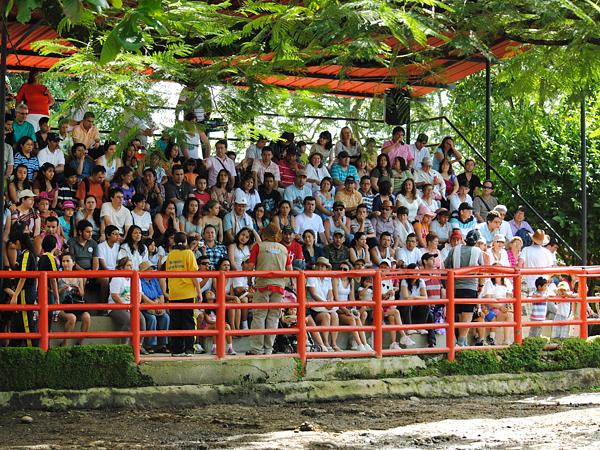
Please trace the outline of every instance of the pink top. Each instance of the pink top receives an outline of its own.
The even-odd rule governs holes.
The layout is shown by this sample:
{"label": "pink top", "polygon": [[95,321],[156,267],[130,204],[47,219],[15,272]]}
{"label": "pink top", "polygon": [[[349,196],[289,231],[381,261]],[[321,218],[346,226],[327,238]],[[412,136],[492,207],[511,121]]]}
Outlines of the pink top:
{"label": "pink top", "polygon": [[401,143],[394,143],[390,140],[383,143],[383,148],[392,145],[391,149],[389,150],[387,154],[393,167],[393,163],[397,157],[402,157],[406,161],[407,165],[410,161],[414,160],[414,155],[413,155],[409,145]]}

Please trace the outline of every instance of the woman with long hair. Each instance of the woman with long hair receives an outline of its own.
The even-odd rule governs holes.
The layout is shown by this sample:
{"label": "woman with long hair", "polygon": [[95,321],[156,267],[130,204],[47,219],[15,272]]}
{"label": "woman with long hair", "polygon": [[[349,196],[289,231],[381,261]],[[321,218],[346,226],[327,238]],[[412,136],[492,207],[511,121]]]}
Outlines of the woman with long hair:
{"label": "woman with long hair", "polygon": [[179,218],[180,230],[188,235],[201,235],[202,231],[201,215],[200,202],[194,197],[187,197],[184,203],[182,214]]}
{"label": "woman with long hair", "polygon": [[131,202],[133,206],[131,212],[133,224],[139,226],[141,229],[144,237],[153,237],[153,230],[152,219],[150,214],[147,210],[146,205],[146,200],[145,196],[139,193],[133,195]]}
{"label": "woman with long hair", "polygon": [[[310,151],[310,155],[317,153],[321,155],[322,161],[325,166],[329,166],[333,164],[333,154],[332,150],[333,146],[332,137],[331,133],[328,131],[324,131],[320,133],[316,143],[311,146]],[[311,157],[309,160],[312,163]]]}
{"label": "woman with long hair", "polygon": [[223,169],[217,173],[217,182],[211,189],[211,199],[216,200],[221,205],[220,216],[221,218],[232,210],[235,198],[233,187],[233,181],[230,174],[227,170]]}
{"label": "woman with long hair", "polygon": [[318,258],[324,256],[324,252],[323,247],[316,243],[316,236],[315,232],[311,229],[306,229],[302,235],[303,241],[302,249],[305,262],[305,270],[313,270],[316,262]]}
{"label": "woman with long hair", "polygon": [[28,173],[28,169],[26,165],[22,164],[18,164],[15,169],[15,175],[12,181],[8,185],[8,196],[10,201],[14,206],[18,201],[18,196],[21,191],[26,189],[30,190],[32,187],[31,183],[27,177]]}
{"label": "woman with long hair", "polygon": [[439,172],[444,180],[445,186],[445,191],[442,196],[443,198],[442,202],[442,206],[448,209],[450,204],[449,199],[458,192],[459,186],[458,180],[455,174],[451,164],[447,158],[443,158],[440,162],[440,168]]}
{"label": "woman with long hair", "polygon": [[398,194],[401,189],[402,185],[406,179],[412,179],[413,177],[412,173],[407,166],[406,162],[403,157],[399,156],[394,159],[394,161],[391,161],[392,165],[392,171],[391,169],[392,179],[392,193]]}
{"label": "woman with long hair", "polygon": [[442,139],[440,146],[436,149],[432,163],[432,169],[439,171],[441,166],[441,161],[446,158],[451,164],[458,161],[461,161],[463,158],[462,154],[455,147],[453,138],[451,136],[447,136]]}
{"label": "woman with long hair", "polygon": [[172,177],[172,167],[179,164],[183,164],[183,158],[180,153],[180,149],[178,145],[174,142],[170,142],[166,147],[164,152],[165,156],[165,160],[163,164],[163,167],[168,177]]}
{"label": "woman with long hair", "polygon": [[[84,303],[85,285],[85,278],[69,277],[69,272],[73,271],[75,264],[73,256],[67,253],[63,253],[61,257],[62,267],[62,276],[58,281],[58,287],[61,304],[69,304]],[[68,310],[70,311],[60,311],[58,315],[59,320],[65,322],[64,327],[64,332],[69,332],[74,330],[78,318],[81,323],[81,332],[87,332],[91,324],[91,317],[89,311]],[[83,345],[83,338],[77,340],[78,345]],[[63,339],[61,346],[67,345],[67,339]]]}
{"label": "woman with long hair", "polygon": [[320,189],[315,192],[314,194],[316,206],[316,212],[322,219],[326,219],[333,215],[334,193],[332,192],[333,182],[331,178],[329,176],[322,178],[320,185]]}
{"label": "woman with long hair", "polygon": [[379,187],[378,183],[381,181],[390,181],[392,178],[392,171],[388,155],[386,154],[381,154],[377,156],[376,167],[371,171],[370,175],[371,181],[371,185],[374,192],[379,192]]}
{"label": "woman with long hair", "polygon": [[287,200],[282,200],[279,204],[276,214],[273,217],[273,223],[281,230],[286,226],[291,226],[295,231],[296,227],[296,223],[295,218],[291,213],[292,209],[291,203]]}
{"label": "woman with long hair", "polygon": [[89,194],[85,197],[82,209],[78,210],[75,216],[75,225],[82,220],[88,220],[92,226],[93,230],[92,238],[97,241],[105,239],[102,229],[104,228],[104,224],[100,218],[100,208],[97,208],[97,201],[95,195]]}
{"label": "woman with long hair", "polygon": [[360,231],[354,234],[354,238],[349,249],[350,262],[354,263],[357,260],[364,260],[364,268],[371,268],[373,264],[372,264],[370,256],[370,252],[369,247],[367,243],[367,237],[366,233]]}
{"label": "woman with long hair", "polygon": [[16,144],[14,155],[14,166],[25,165],[27,168],[27,178],[31,183],[39,170],[39,162],[36,155],[33,154],[34,148],[34,142],[29,136],[22,136]]}
{"label": "woman with long hair", "polygon": [[362,149],[361,145],[353,136],[352,130],[348,126],[341,128],[340,135],[340,139],[335,145],[334,151],[336,158],[342,151],[346,151],[350,157],[351,162],[356,162],[360,155]]}
{"label": "woman with long hair", "polygon": [[123,192],[124,197],[123,202],[123,206],[130,208],[131,204],[131,200],[136,193],[135,188],[133,184],[134,178],[134,170],[130,167],[124,166],[117,169],[117,170],[112,181],[110,185],[112,187],[116,187],[120,188]]}
{"label": "woman with long hair", "polygon": [[253,223],[255,231],[260,234],[262,231],[270,222],[269,218],[267,216],[265,208],[263,204],[259,202],[254,208],[252,216],[253,216]]}
{"label": "woman with long hair", "polygon": [[406,179],[402,184],[400,191],[396,199],[396,207],[405,206],[408,210],[408,218],[410,222],[414,222],[416,218],[419,208],[423,204],[417,195],[416,186],[413,179]]}
{"label": "woman with long hair", "polygon": [[307,182],[311,184],[313,188],[313,193],[317,188],[325,177],[330,177],[330,174],[327,168],[323,162],[323,158],[321,154],[316,152],[309,155],[309,163],[306,167],[307,177]]}
{"label": "woman with long hair", "polygon": [[117,153],[117,143],[114,141],[109,141],[104,144],[105,150],[103,155],[96,159],[96,165],[102,165],[106,170],[106,179],[112,181],[118,169],[122,166],[122,162]]}
{"label": "woman with long hair", "polygon": [[56,208],[58,200],[58,184],[55,179],[55,168],[53,164],[47,162],[42,165],[34,180],[33,187],[33,192],[37,195],[39,195],[41,191],[47,193],[48,199],[50,201],[52,209]]}
{"label": "woman with long hair", "polygon": [[236,188],[234,192],[235,192],[235,198],[246,198],[246,212],[251,212],[257,204],[261,202],[260,196],[257,191],[255,187],[255,180],[253,174],[246,174],[242,179],[241,188]]}
{"label": "woman with long hair", "polygon": [[155,215],[154,222],[155,232],[160,236],[165,233],[167,229],[172,228],[176,230],[180,230],[180,224],[178,219],[176,215],[176,206],[174,202],[169,200],[164,202],[160,212]]}
{"label": "woman with long hair", "polygon": [[394,206],[396,198],[392,192],[392,183],[387,180],[380,180],[378,183],[379,189],[379,193],[374,197],[373,201],[373,205],[372,209],[375,214],[380,214],[385,201],[389,201]]}
{"label": "woman with long hair", "polygon": [[133,270],[139,270],[140,265],[144,260],[149,262],[148,255],[148,251],[143,242],[143,236],[141,228],[136,225],[129,226],[129,228],[123,242],[121,243],[118,255],[118,259],[127,258],[131,260],[133,265]]}
{"label": "woman with long hair", "polygon": [[215,231],[215,235],[218,242],[223,242],[223,225],[220,212],[221,208],[220,204],[217,200],[211,199],[206,206],[206,215],[203,216],[201,222],[202,230],[208,225],[214,226]]}
{"label": "woman with long hair", "polygon": [[507,251],[507,255],[510,267],[516,268],[520,268],[524,267],[524,261],[521,255],[521,251],[523,247],[523,241],[520,237],[516,236],[511,238],[509,242],[509,247]]}

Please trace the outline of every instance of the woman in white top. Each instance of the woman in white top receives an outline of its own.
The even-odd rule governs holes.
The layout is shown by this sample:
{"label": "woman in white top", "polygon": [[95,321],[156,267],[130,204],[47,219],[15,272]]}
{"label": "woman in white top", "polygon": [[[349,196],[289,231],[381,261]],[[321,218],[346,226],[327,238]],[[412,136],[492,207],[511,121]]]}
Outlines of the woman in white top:
{"label": "woman in white top", "polygon": [[312,153],[309,157],[309,163],[306,167],[307,177],[307,182],[311,184],[313,192],[317,191],[319,189],[321,181],[326,177],[330,177],[329,171],[323,162],[323,156],[319,153]]}
{"label": "woman in white top", "polygon": [[415,222],[419,207],[422,203],[422,202],[417,195],[416,188],[415,184],[413,179],[407,179],[402,183],[400,191],[396,198],[396,207],[403,206],[407,208],[408,212],[408,219],[410,223]]}
{"label": "woman in white top", "polygon": [[[334,280],[332,285],[333,291],[333,297],[334,301],[355,301],[355,288],[353,278],[345,278],[338,278]],[[350,307],[340,307],[338,311],[339,322],[341,325],[358,326],[362,326],[359,312],[357,308],[349,306]],[[367,342],[364,331],[352,331],[353,341],[351,349],[361,352],[369,352],[373,351]],[[347,262],[342,262],[338,269],[342,271],[350,271],[350,264]]]}
{"label": "woman in white top", "polygon": [[355,162],[359,158],[362,149],[361,145],[353,136],[351,129],[348,127],[343,127],[340,132],[340,139],[335,145],[334,151],[336,158],[342,151],[346,151],[350,157],[351,162]]}
{"label": "woman in white top", "polygon": [[[505,277],[494,277],[486,280],[479,296],[483,299],[487,298],[492,299],[500,299],[507,298],[512,295],[512,286]],[[511,322],[514,320],[513,305],[506,303],[493,303],[485,306],[488,312],[484,315],[492,321],[505,322]],[[514,329],[507,327],[499,327],[493,329],[488,339],[489,344],[494,342],[500,345],[511,345],[514,340]],[[480,334],[479,338],[483,339],[484,335]],[[498,266],[501,264],[492,264]],[[481,315],[483,319],[483,314],[479,314]]]}
{"label": "woman in white top", "polygon": [[[239,230],[235,237],[234,242],[228,246],[228,257],[233,271],[242,271],[242,262],[250,256],[250,250],[254,243],[254,233],[249,228],[245,227]],[[240,277],[235,279],[234,278],[234,283],[243,283],[247,277]]]}
{"label": "woman in white top", "polygon": [[141,228],[144,237],[153,237],[153,232],[152,219],[149,212],[146,209],[146,197],[142,194],[136,193],[132,198],[132,204],[134,205],[134,209],[131,212],[133,224]]}
{"label": "woman in white top", "polygon": [[330,167],[333,163],[333,146],[331,133],[329,131],[325,131],[320,133],[316,143],[311,146],[310,150],[310,154],[319,153],[321,156],[323,164]]}
{"label": "woman in white top", "polygon": [[247,174],[243,179],[241,184],[242,188],[236,188],[235,193],[235,199],[246,198],[246,212],[251,213],[254,209],[255,206],[261,202],[260,196],[257,191],[255,187],[255,182],[254,178],[251,174]]}
{"label": "woman in white top", "polygon": [[[308,277],[306,287],[308,295],[310,301],[319,302],[328,302],[333,301],[333,289],[331,279],[324,277]],[[328,308],[324,306],[314,306],[309,309],[310,315],[319,326],[339,326],[339,319],[336,310],[339,308]],[[336,342],[337,337],[337,333],[323,331],[322,335],[326,351],[341,351]],[[319,257],[315,264],[315,269],[320,271],[331,270],[331,265],[326,257]]]}
{"label": "woman in white top", "polygon": [[[410,278],[406,279],[403,279],[400,284],[400,300],[425,300],[428,298],[425,283],[423,279],[415,278]],[[403,319],[403,323],[408,324],[422,324],[432,322],[429,312],[429,306],[425,305],[418,305],[414,306],[410,305],[403,308],[405,312]],[[410,264],[405,268],[408,270],[417,270],[417,264]],[[428,330],[419,330],[418,334],[428,334]],[[417,333],[415,330],[409,330],[406,334]]]}
{"label": "woman in white top", "polygon": [[125,238],[119,249],[118,259],[127,258],[131,260],[133,268],[133,270],[139,270],[139,265],[144,261],[149,262],[148,255],[148,251],[142,240],[143,237],[141,228],[136,225],[131,225],[128,230]]}
{"label": "woman in white top", "polygon": [[105,144],[106,151],[103,155],[96,159],[96,164],[103,166],[106,170],[106,180],[112,180],[118,168],[122,166],[122,161],[116,154],[117,146],[117,142],[111,141]]}
{"label": "woman in white top", "polygon": [[500,234],[496,234],[494,237],[490,248],[487,252],[490,258],[490,263],[495,266],[496,264],[507,267],[511,267],[509,260],[507,251],[505,250],[506,240],[504,236]]}

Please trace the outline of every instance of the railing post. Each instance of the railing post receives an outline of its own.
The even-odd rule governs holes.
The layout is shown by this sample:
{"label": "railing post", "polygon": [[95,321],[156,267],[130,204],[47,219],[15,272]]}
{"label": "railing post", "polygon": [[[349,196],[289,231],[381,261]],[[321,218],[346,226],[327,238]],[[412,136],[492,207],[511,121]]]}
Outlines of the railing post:
{"label": "railing post", "polygon": [[579,275],[578,278],[578,291],[580,303],[580,318],[581,322],[580,327],[580,339],[587,339],[588,337],[587,307],[587,278],[583,276]]}
{"label": "railing post", "polygon": [[383,355],[383,329],[382,331],[383,319],[382,294],[382,275],[380,270],[375,271],[373,286],[373,298],[374,302],[373,321],[375,326],[375,330],[373,338],[373,346],[377,357],[381,358]]}
{"label": "railing post", "polygon": [[41,335],[40,338],[40,348],[45,352],[47,352],[49,347],[49,340],[48,301],[48,279],[47,272],[40,272],[38,280],[38,294],[39,316],[39,331]]}
{"label": "railing post", "polygon": [[297,337],[297,350],[302,366],[302,374],[304,374],[307,360],[306,341],[307,341],[306,328],[306,279],[304,271],[300,271],[297,280],[297,300],[298,304],[297,315],[297,324],[299,331]]}
{"label": "railing post", "polygon": [[515,322],[514,335],[516,343],[521,344],[523,339],[522,320],[522,276],[519,270],[514,279],[513,288],[513,292],[515,300],[514,307],[514,318]]}
{"label": "railing post", "polygon": [[139,272],[134,271],[131,277],[130,296],[130,319],[131,339],[131,343],[133,350],[135,363],[139,365],[140,359],[140,348],[141,344],[140,335],[140,304],[141,300]]}
{"label": "railing post", "polygon": [[455,280],[455,275],[454,270],[448,270],[447,277],[446,296],[448,300],[446,311],[446,319],[448,326],[446,336],[446,344],[448,348],[448,361],[454,361],[455,357]]}
{"label": "railing post", "polygon": [[226,279],[224,271],[220,271],[217,280],[217,298],[216,296],[217,304],[217,326],[218,334],[216,337],[217,357],[220,359],[225,357],[226,345]]}

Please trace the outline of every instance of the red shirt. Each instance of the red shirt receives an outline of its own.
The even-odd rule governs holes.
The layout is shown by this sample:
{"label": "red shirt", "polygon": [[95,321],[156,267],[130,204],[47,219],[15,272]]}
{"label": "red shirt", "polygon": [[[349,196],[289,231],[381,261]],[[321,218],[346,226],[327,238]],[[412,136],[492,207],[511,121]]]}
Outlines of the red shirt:
{"label": "red shirt", "polygon": [[30,114],[34,114],[49,115],[49,102],[48,89],[46,86],[39,84],[30,84],[26,83],[22,85],[17,94],[16,99],[17,104],[24,102],[26,103]]}
{"label": "red shirt", "polygon": [[279,161],[280,180],[279,187],[285,188],[289,186],[294,183],[295,177],[295,172],[285,160]]}
{"label": "red shirt", "polygon": [[302,259],[300,260],[304,260],[303,252],[301,246],[297,241],[293,240],[289,245],[286,245],[286,244],[282,242],[282,246],[283,245],[287,248],[288,252],[289,255],[292,261]]}
{"label": "red shirt", "polygon": [[205,191],[204,193],[200,193],[196,192],[194,194],[195,198],[201,203],[201,207],[207,204],[211,199],[211,197],[209,193]]}

